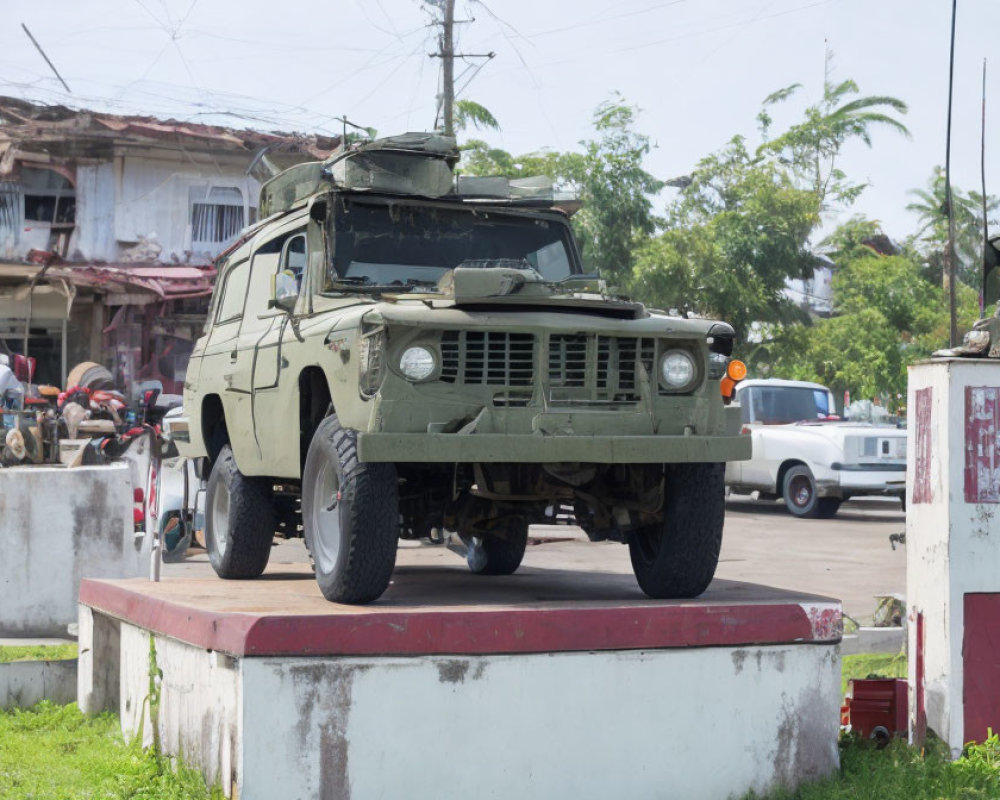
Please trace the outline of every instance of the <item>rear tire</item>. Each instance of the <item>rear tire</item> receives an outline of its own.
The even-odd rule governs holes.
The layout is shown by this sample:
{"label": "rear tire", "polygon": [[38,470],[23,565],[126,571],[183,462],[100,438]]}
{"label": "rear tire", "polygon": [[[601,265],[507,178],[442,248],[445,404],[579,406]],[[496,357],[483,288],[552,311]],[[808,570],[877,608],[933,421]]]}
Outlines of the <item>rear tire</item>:
{"label": "rear tire", "polygon": [[316,580],[325,598],[333,602],[360,604],[370,602],[381,596],[389,584],[395,563],[399,533],[398,482],[395,466],[389,463],[359,462],[357,458],[356,432],[342,427],[334,414],[320,422],[310,444],[303,473],[301,504],[304,538],[314,561]]}
{"label": "rear tire", "polygon": [[633,531],[629,537],[629,550],[634,573],[641,588],[649,596],[660,599],[696,597],[706,590],[714,577],[720,553],[725,512],[724,464],[708,463],[665,464],[665,485],[664,516],[660,523]]}
{"label": "rear tire", "polygon": [[832,497],[819,498],[818,504],[817,517],[823,519],[829,519],[834,517],[837,513],[842,502],[842,498]]}
{"label": "rear tire", "polygon": [[810,469],[804,465],[797,465],[789,469],[785,474],[783,484],[783,496],[787,510],[795,516],[802,518],[814,518],[820,515],[820,499],[817,495],[815,481]]}
{"label": "rear tire", "polygon": [[207,488],[205,529],[206,547],[210,561],[217,575],[225,579],[244,579],[257,577],[266,569],[275,531],[274,514],[270,496],[270,484],[264,479],[244,476],[237,467],[229,444],[223,446],[213,465]]}
{"label": "rear tire", "polygon": [[507,526],[506,537],[494,536],[472,536],[466,541],[467,553],[467,562],[471,571],[476,574],[485,575],[511,575],[520,567],[526,549],[528,534],[528,525],[520,518],[512,518]]}

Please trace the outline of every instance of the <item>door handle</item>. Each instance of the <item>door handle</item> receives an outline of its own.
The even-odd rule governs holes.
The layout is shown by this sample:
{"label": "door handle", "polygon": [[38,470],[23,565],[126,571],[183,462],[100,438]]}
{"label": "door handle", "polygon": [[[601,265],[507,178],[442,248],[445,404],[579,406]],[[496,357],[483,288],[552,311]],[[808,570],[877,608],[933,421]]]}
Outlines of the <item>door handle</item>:
{"label": "door handle", "polygon": [[230,352],[230,360],[231,362],[235,362],[237,360],[238,356],[238,351],[235,349]]}

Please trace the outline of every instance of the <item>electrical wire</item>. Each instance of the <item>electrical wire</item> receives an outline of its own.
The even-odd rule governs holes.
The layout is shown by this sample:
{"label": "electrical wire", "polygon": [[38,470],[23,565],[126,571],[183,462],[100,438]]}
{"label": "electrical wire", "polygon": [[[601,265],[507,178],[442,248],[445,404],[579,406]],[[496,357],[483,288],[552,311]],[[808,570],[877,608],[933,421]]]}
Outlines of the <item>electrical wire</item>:
{"label": "electrical wire", "polygon": [[[687,2],[687,0],[670,0],[662,2],[644,8],[601,17],[588,21],[541,31],[530,34],[525,38],[537,38],[604,24],[608,22],[641,15]],[[473,0],[473,2],[480,2],[480,0]]]}
{"label": "electrical wire", "polygon": [[741,27],[753,22],[757,22],[797,13],[831,3],[834,0],[815,0],[809,3],[756,18],[742,20],[724,25],[688,32],[643,43],[627,45],[602,51],[588,50],[587,54],[576,57],[547,62],[539,66],[548,67],[558,66],[575,63],[585,60],[592,60],[598,56],[607,56],[625,52],[633,52],[694,37],[701,36]]}

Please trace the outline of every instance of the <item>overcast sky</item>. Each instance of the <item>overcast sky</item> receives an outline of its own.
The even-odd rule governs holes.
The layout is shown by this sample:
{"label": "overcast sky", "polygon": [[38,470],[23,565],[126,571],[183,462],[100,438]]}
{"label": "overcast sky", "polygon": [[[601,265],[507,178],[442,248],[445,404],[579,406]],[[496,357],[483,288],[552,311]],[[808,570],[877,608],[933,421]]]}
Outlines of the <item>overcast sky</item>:
{"label": "overcast sky", "polygon": [[[462,95],[490,108],[503,128],[482,138],[518,154],[544,148],[571,149],[591,134],[591,111],[617,90],[642,110],[637,126],[656,143],[646,167],[661,179],[683,174],[738,132],[754,138],[760,101],[777,88],[800,82],[804,88],[775,115],[778,129],[821,95],[826,46],[835,54],[832,79],[855,78],[864,94],[897,96],[909,104],[910,141],[889,130],[877,132],[872,149],[852,145],[842,163],[849,176],[872,184],[853,209],[882,221],[888,234],[900,240],[917,226],[905,208],[908,189],[925,185],[934,164],[944,164],[950,3],[945,0],[577,0],[457,0],[458,31],[460,52],[497,54],[488,64],[478,58],[457,66]],[[428,129],[434,122],[439,63],[430,12],[419,0],[230,0],[6,0],[0,35],[0,93],[53,103],[254,128],[340,132],[339,115],[387,133]],[[987,128],[1000,126],[1000,53],[993,57],[1000,28],[1000,4],[994,0],[959,0],[953,142],[953,183],[962,188],[979,189],[981,61],[988,57]],[[987,184],[991,193],[1000,194],[1000,136],[987,134]],[[73,91],[67,95],[20,27],[23,21],[31,30]]]}

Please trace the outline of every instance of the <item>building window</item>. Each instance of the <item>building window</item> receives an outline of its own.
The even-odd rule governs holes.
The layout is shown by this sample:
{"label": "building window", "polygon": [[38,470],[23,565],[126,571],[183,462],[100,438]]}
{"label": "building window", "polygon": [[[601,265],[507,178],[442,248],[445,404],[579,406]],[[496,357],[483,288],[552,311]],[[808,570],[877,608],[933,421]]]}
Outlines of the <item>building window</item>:
{"label": "building window", "polygon": [[221,246],[233,239],[245,225],[244,206],[242,194],[238,188],[228,187],[214,187],[206,191],[192,191],[191,214],[192,236],[192,248],[195,252],[220,250]]}
{"label": "building window", "polygon": [[21,172],[21,181],[24,199],[24,220],[59,225],[73,226],[75,222],[75,190],[67,178],[53,170],[42,168],[22,167]]}
{"label": "building window", "polygon": [[20,185],[12,182],[0,182],[0,248],[15,243],[22,225],[22,191]]}

